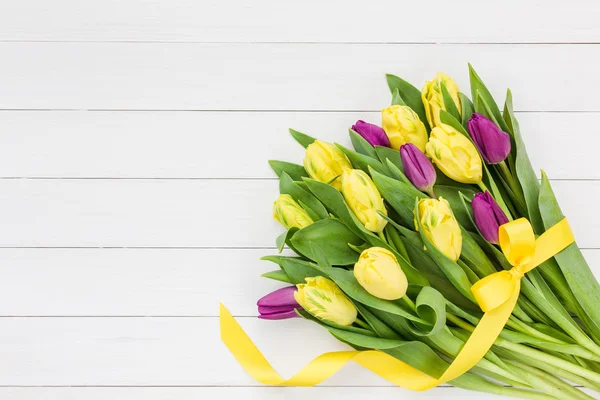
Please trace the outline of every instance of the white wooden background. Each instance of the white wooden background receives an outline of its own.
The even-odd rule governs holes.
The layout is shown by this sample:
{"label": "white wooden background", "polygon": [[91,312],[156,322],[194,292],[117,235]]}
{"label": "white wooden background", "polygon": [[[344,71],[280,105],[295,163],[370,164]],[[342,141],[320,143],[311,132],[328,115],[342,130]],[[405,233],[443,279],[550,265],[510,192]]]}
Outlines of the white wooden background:
{"label": "white wooden background", "polygon": [[405,399],[483,399],[489,397],[448,387],[415,394],[395,387],[352,364],[319,388],[262,388],[246,376],[219,341],[217,313],[220,300],[226,304],[281,373],[289,375],[321,352],[345,348],[319,328],[301,320],[274,322],[255,320],[255,300],[279,285],[258,276],[274,267],[258,258],[274,252],[274,237],[282,230],[271,218],[271,204],[277,194],[277,183],[266,162],[270,157],[300,162],[303,150],[286,134],[289,126],[328,140],[346,142],[346,128],[359,118],[378,123],[378,110],[390,101],[383,73],[397,73],[419,86],[439,70],[450,73],[467,93],[467,62],[471,61],[499,99],[510,85],[534,166],[545,167],[590,263],[600,274],[600,214],[596,212],[600,189],[600,170],[597,166],[600,141],[600,6],[593,0],[413,1],[332,1],[150,0],[84,1],[0,0],[0,399],[210,399],[228,396],[245,399],[365,399],[397,397]]}

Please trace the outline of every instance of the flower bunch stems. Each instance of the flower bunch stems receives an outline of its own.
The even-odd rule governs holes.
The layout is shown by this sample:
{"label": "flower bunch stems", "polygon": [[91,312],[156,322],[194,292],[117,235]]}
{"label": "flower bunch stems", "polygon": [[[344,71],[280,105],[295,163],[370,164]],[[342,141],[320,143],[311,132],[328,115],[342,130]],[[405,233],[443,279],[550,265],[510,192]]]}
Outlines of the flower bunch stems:
{"label": "flower bunch stems", "polygon": [[440,73],[420,91],[399,77],[387,75],[393,103],[382,111],[382,127],[358,120],[349,131],[353,149],[334,143],[327,143],[292,129],[290,133],[306,150],[303,165],[273,160],[269,162],[279,177],[281,195],[274,204],[274,216],[287,229],[275,240],[280,251],[287,246],[296,256],[265,256],[280,268],[263,276],[294,285],[282,291],[275,292],[258,301],[262,319],[280,319],[299,315],[321,325],[335,337],[357,349],[381,350],[437,379],[460,352],[482,318],[483,303],[474,290],[480,281],[490,275],[519,277],[520,294],[510,317],[489,351],[472,370],[449,382],[457,387],[525,399],[592,399],[572,383],[600,392],[600,287],[574,242],[534,269],[525,269],[502,245],[500,231],[506,226],[528,221],[531,242],[564,219],[545,173],[540,182],[529,161],[514,113],[510,90],[502,111],[474,70],[470,67],[471,98],[464,94],[450,77]]}

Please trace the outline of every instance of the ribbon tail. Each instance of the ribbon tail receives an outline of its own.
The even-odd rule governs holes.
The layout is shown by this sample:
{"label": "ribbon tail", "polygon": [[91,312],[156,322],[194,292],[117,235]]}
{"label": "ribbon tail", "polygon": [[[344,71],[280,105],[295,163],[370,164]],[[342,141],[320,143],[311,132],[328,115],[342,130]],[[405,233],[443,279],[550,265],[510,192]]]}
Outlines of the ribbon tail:
{"label": "ribbon tail", "polygon": [[518,279],[510,297],[507,301],[497,308],[485,313],[458,355],[454,361],[440,378],[438,384],[444,383],[456,378],[472,368],[482,359],[492,346],[504,327],[506,322],[509,318],[517,302],[520,291],[520,282]]}
{"label": "ribbon tail", "polygon": [[287,380],[283,379],[273,368],[225,307],[221,303],[220,314],[221,338],[233,355],[248,374],[257,381],[266,385],[287,386],[314,386],[324,381],[333,375],[351,360],[396,385],[408,389],[417,391],[437,384],[437,380],[388,354],[376,350],[360,351],[345,351],[325,353],[314,359],[291,378]]}

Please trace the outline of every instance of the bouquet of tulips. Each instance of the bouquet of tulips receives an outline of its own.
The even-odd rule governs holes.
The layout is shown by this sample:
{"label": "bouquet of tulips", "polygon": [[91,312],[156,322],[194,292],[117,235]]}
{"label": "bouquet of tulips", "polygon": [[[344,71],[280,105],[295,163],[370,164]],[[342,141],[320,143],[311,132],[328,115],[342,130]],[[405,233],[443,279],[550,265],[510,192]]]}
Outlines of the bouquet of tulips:
{"label": "bouquet of tulips", "polygon": [[[404,386],[420,390],[433,386],[457,362],[469,369],[445,378],[455,387],[528,399],[592,399],[573,384],[600,391],[600,288],[570,233],[545,173],[539,181],[529,161],[514,114],[510,90],[501,111],[477,73],[469,65],[471,97],[463,94],[450,76],[440,73],[420,91],[397,75],[386,76],[392,96],[391,105],[383,109],[381,126],[358,120],[349,131],[353,149],[319,140],[291,129],[292,137],[306,149],[303,165],[273,160],[269,163],[279,178],[280,195],[274,204],[274,217],[287,229],[275,240],[280,251],[287,246],[296,256],[270,255],[263,258],[277,264],[279,268],[263,276],[291,284],[258,300],[260,318],[274,320],[301,316],[318,324],[363,355],[389,357],[369,365],[391,362],[379,374],[395,382],[404,371],[434,382],[421,385],[410,381]],[[514,290],[514,300],[503,320],[501,312]],[[472,340],[480,325],[495,326]],[[489,346],[468,342],[489,340]],[[511,244],[511,236],[525,238]],[[368,367],[369,361],[356,361]]]}

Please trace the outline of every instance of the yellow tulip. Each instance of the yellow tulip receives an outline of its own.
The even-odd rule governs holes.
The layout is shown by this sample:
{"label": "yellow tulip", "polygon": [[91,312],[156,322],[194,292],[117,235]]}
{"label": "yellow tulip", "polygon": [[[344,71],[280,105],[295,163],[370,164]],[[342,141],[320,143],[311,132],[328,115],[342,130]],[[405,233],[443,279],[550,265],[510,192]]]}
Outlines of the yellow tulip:
{"label": "yellow tulip", "polygon": [[[423,199],[419,201],[418,206],[419,216],[424,235],[431,241],[436,248],[449,258],[455,261],[460,257],[462,246],[462,235],[460,227],[454,216],[449,204],[446,200],[441,197],[438,199]],[[418,230],[418,225],[415,219],[415,226]]]}
{"label": "yellow tulip", "polygon": [[443,173],[450,178],[458,182],[470,184],[476,184],[480,182],[482,178],[482,163],[481,158],[476,148],[472,142],[454,128],[446,124],[442,124],[432,129],[429,141],[426,146],[426,153]]}
{"label": "yellow tulip", "polygon": [[387,211],[384,205],[384,202],[376,186],[369,176],[361,170],[351,169],[343,172],[341,182],[342,187],[341,190],[345,200],[349,207],[365,228],[372,232],[382,232],[388,222],[376,211],[380,211],[387,216]]}
{"label": "yellow tulip", "polygon": [[[304,163],[304,167],[310,177],[318,181],[326,183],[339,176],[346,170],[353,168],[345,154],[334,145],[320,140],[316,140],[306,148]],[[338,190],[341,190],[341,184],[338,178],[330,184]]]}
{"label": "yellow tulip", "polygon": [[407,278],[398,263],[396,258],[393,253],[383,248],[377,247],[373,247],[363,251],[354,267],[354,275],[361,286],[372,295],[379,298],[387,300],[395,300],[403,297],[406,293],[408,286]]}
{"label": "yellow tulip", "polygon": [[393,105],[382,110],[382,127],[386,133],[390,141],[390,146],[397,151],[403,144],[412,143],[424,152],[427,141],[427,132],[425,126],[416,113],[409,106]]}
{"label": "yellow tulip", "polygon": [[334,282],[321,276],[305,278],[307,284],[297,284],[298,290],[294,293],[294,297],[303,309],[320,319],[344,326],[349,326],[357,319],[357,310],[354,305]]}
{"label": "yellow tulip", "polygon": [[297,203],[294,200],[289,194],[281,194],[278,199],[274,203],[273,210],[275,219],[279,222],[287,229],[294,227],[301,229],[313,223],[314,222],[303,208]]}
{"label": "yellow tulip", "polygon": [[461,104],[459,96],[459,89],[456,83],[452,78],[445,74],[440,72],[435,77],[432,81],[426,82],[422,91],[422,101],[424,105],[428,122],[432,128],[441,124],[440,115],[440,110],[446,110],[444,103],[441,85],[444,83],[448,92],[453,100],[459,112],[462,113]]}

